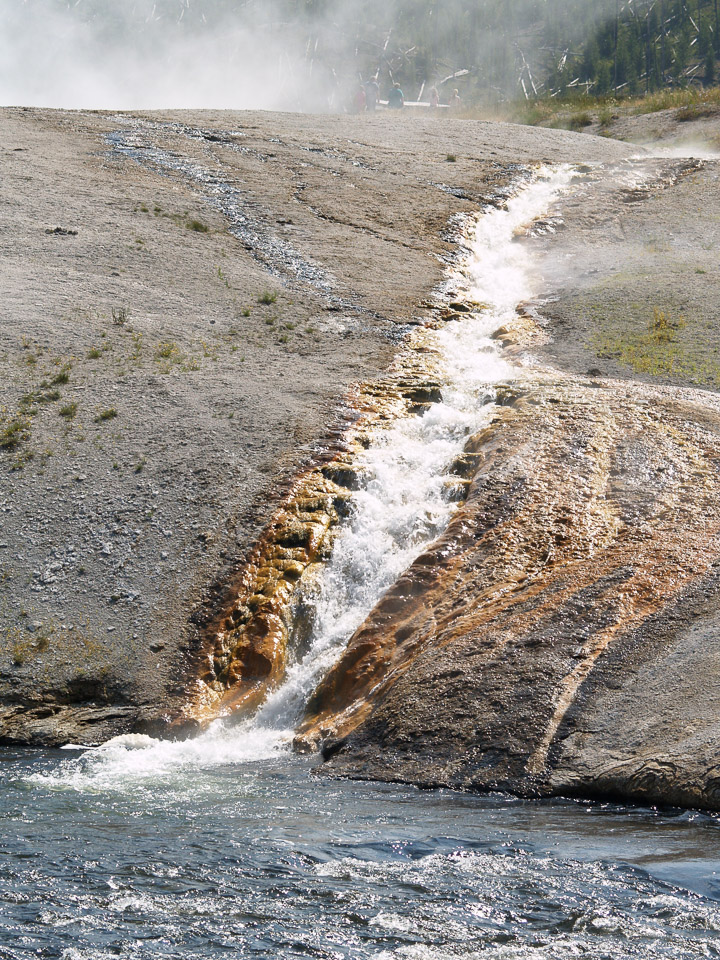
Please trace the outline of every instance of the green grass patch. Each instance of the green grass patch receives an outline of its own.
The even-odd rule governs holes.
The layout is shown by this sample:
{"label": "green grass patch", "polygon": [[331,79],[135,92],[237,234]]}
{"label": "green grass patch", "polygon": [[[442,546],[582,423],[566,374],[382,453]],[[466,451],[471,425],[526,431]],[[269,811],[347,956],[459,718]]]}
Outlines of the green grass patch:
{"label": "green grass patch", "polygon": [[657,343],[669,343],[675,340],[675,335],[678,330],[685,326],[685,321],[683,317],[672,319],[668,313],[660,310],[656,307],[653,312],[653,316],[648,325],[649,333],[650,337]]}
{"label": "green grass patch", "polygon": [[699,102],[686,105],[678,109],[676,117],[679,122],[688,122],[694,120],[712,117],[716,117],[720,111],[720,105],[708,102]]}
{"label": "green grass patch", "polygon": [[209,233],[209,227],[201,221],[196,219],[191,219],[186,222],[186,228],[194,232],[205,233]]}
{"label": "green grass patch", "polygon": [[31,433],[31,428],[30,421],[24,417],[16,416],[0,424],[0,449],[9,450],[15,450],[22,443],[30,439]]}
{"label": "green grass patch", "polygon": [[117,409],[113,407],[100,411],[94,418],[94,422],[99,423],[105,422],[115,418],[119,415],[118,414]]}
{"label": "green grass patch", "polygon": [[77,403],[71,402],[59,408],[58,413],[60,416],[67,420],[73,419],[77,412]]}
{"label": "green grass patch", "polygon": [[578,91],[575,95],[516,102],[492,109],[481,107],[463,114],[481,119],[495,118],[535,126],[562,127],[579,130],[590,125],[596,119],[603,131],[607,130],[613,121],[623,116],[637,116],[669,110],[677,110],[676,119],[681,122],[717,116],[720,112],[720,87],[715,86],[703,88],[692,87],[668,89],[645,95],[623,97],[610,94],[597,96]]}
{"label": "green grass patch", "polygon": [[687,324],[682,316],[673,317],[667,312],[655,308],[651,317],[643,327],[615,334],[609,329],[599,330],[593,339],[593,347],[600,358],[614,360],[629,367],[637,374],[665,379],[681,380],[689,384],[720,386],[720,363],[714,358],[693,349],[695,339],[679,336]]}
{"label": "green grass patch", "polygon": [[265,290],[258,298],[258,302],[263,305],[270,305],[276,302],[278,297],[277,292]]}

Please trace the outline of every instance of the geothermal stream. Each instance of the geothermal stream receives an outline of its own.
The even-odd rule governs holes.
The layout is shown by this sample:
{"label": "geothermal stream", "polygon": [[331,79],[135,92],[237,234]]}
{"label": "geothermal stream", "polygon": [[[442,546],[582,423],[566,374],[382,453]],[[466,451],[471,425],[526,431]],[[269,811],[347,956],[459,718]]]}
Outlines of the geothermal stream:
{"label": "geothermal stream", "polygon": [[520,371],[502,358],[491,334],[515,318],[517,305],[534,294],[531,257],[525,245],[515,242],[517,232],[545,213],[571,180],[571,167],[542,171],[501,209],[491,209],[478,218],[465,239],[467,254],[446,282],[454,297],[474,306],[471,311],[435,330],[421,330],[423,347],[433,352],[442,386],[442,401],[432,404],[422,416],[406,416],[374,432],[371,443],[355,460],[361,487],[354,494],[349,520],[339,533],[314,596],[313,632],[303,654],[288,666],[284,681],[274,690],[253,718],[234,725],[220,719],[199,737],[181,742],[159,741],[143,735],[122,736],[84,754],[70,778],[111,784],[116,778],[161,776],[187,768],[260,760],[291,750],[294,728],[312,691],[343,651],[349,639],[381,597],[411,563],[445,529],[454,510],[452,465],[468,438],[489,422],[494,412],[494,385],[517,377]]}
{"label": "geothermal stream", "polygon": [[517,230],[546,212],[553,199],[569,180],[568,169],[553,173],[544,170],[534,183],[509,202],[506,210],[493,210],[479,219],[468,239],[469,257],[449,282],[459,300],[484,306],[459,320],[454,320],[429,335],[430,345],[438,353],[437,369],[442,385],[442,401],[433,404],[423,416],[409,416],[376,433],[370,447],[355,460],[362,486],[355,494],[350,523],[340,534],[322,579],[316,600],[313,635],[307,653],[289,668],[284,682],[268,699],[251,723],[254,731],[266,731],[278,743],[289,737],[307,699],[381,596],[413,561],[445,529],[456,506],[451,496],[454,482],[449,473],[452,462],[462,451],[466,440],[490,421],[494,411],[494,385],[517,376],[517,370],[501,357],[491,334],[514,318],[518,304],[533,294],[530,256],[522,244],[512,242]]}

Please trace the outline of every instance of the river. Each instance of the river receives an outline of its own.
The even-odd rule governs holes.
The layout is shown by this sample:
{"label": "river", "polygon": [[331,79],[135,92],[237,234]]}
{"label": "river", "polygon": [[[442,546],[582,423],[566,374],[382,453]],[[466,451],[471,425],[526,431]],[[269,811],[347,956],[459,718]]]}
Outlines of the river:
{"label": "river", "polygon": [[390,785],[335,781],[313,775],[315,761],[283,755],[250,761],[252,750],[231,732],[218,732],[202,751],[175,744],[135,750],[118,743],[78,758],[71,752],[2,751],[1,760],[0,956],[15,960],[36,957],[76,960],[243,957],[392,958],[443,960],[455,957],[530,960],[586,957],[594,960],[661,957],[677,959],[720,956],[720,821],[704,814],[565,802],[529,803],[502,796],[484,797]]}

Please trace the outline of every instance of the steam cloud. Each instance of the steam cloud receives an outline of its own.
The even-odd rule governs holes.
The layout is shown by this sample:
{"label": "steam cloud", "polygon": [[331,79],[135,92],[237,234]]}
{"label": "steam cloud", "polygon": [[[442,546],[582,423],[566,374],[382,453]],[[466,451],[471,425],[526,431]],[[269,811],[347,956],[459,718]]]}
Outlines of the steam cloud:
{"label": "steam cloud", "polygon": [[222,3],[205,0],[0,0],[0,104],[99,109],[156,109],[173,107],[216,108],[298,109],[319,87],[308,68],[300,35],[292,38],[273,18],[274,4]]}
{"label": "steam cloud", "polygon": [[538,41],[538,24],[558,24],[559,52],[612,5],[612,0],[572,0],[573,14],[569,19],[566,0],[317,0],[0,0],[0,105],[111,109],[215,108],[309,110],[342,109],[362,72],[364,78],[382,68],[381,83],[389,84],[397,68],[411,100],[461,67],[472,67],[475,84],[492,96],[515,96],[535,92],[535,77],[543,73],[543,59],[556,54]]}

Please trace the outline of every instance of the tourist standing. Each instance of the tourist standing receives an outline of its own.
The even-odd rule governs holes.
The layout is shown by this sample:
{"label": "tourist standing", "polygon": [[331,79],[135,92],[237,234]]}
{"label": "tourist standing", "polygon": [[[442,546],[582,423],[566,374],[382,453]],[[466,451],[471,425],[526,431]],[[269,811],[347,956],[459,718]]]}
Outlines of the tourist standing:
{"label": "tourist standing", "polygon": [[359,84],[355,92],[353,104],[354,113],[361,114],[367,110],[367,100],[365,88],[362,84]]}
{"label": "tourist standing", "polygon": [[379,98],[379,85],[377,79],[377,75],[365,83],[366,107],[367,112],[375,112]]}
{"label": "tourist standing", "polygon": [[401,109],[404,105],[404,95],[399,83],[395,82],[388,95],[388,107],[392,109]]}

